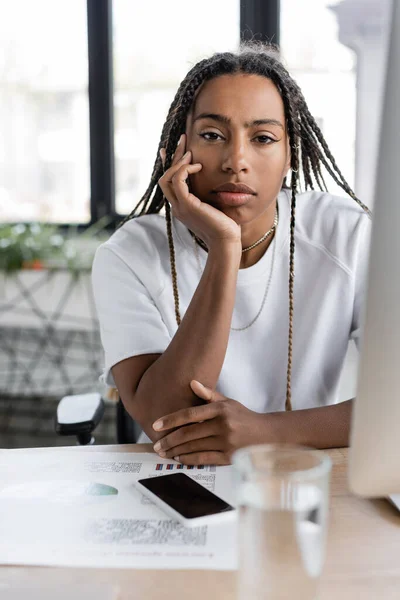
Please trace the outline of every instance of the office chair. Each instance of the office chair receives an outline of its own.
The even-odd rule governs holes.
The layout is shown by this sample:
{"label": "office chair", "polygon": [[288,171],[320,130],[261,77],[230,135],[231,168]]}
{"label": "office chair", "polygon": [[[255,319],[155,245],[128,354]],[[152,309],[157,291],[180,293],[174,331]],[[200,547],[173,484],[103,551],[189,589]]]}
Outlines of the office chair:
{"label": "office chair", "polygon": [[[100,422],[104,414],[105,403],[100,393],[84,394],[67,396],[61,399],[57,407],[55,422],[55,429],[58,435],[67,436],[76,435],[78,445],[83,445],[94,444],[95,439],[92,433]],[[125,409],[119,398],[116,407],[116,435],[118,444],[135,443],[142,431],[138,423],[132,419]]]}

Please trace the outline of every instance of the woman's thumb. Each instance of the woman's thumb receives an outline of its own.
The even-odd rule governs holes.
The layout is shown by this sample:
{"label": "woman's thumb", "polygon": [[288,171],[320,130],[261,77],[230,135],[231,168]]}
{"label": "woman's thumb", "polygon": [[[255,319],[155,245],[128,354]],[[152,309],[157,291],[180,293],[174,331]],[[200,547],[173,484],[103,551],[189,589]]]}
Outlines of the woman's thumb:
{"label": "woman's thumb", "polygon": [[211,389],[205,386],[197,380],[192,380],[190,383],[190,387],[196,396],[209,402],[213,402],[225,399],[226,398],[214,390]]}

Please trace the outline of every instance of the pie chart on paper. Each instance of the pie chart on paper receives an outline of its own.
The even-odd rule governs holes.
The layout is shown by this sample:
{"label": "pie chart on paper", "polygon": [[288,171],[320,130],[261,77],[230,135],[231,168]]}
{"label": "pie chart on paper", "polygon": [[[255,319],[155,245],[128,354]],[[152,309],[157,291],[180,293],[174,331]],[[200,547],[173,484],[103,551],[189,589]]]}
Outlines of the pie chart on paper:
{"label": "pie chart on paper", "polygon": [[52,502],[71,503],[92,503],[114,498],[118,495],[118,489],[107,484],[97,482],[93,482],[70,480],[54,480],[52,481],[33,481],[20,483],[9,485],[0,490],[0,500],[36,500]]}

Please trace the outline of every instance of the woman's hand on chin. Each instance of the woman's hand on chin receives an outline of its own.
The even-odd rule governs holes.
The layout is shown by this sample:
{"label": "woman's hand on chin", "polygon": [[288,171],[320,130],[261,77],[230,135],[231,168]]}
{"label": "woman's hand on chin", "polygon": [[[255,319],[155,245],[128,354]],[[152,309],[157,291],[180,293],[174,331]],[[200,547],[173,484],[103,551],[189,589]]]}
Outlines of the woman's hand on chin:
{"label": "woman's hand on chin", "polygon": [[[175,152],[171,166],[158,181],[166,199],[170,202],[174,216],[178,219],[198,237],[205,242],[209,249],[223,245],[235,244],[241,247],[241,228],[235,221],[217,209],[202,201],[188,190],[187,180],[190,174],[200,172],[203,166],[199,163],[192,164],[192,155],[190,151],[185,152],[186,142],[186,136],[183,134]],[[165,149],[161,148],[160,154],[163,164],[165,160]]]}

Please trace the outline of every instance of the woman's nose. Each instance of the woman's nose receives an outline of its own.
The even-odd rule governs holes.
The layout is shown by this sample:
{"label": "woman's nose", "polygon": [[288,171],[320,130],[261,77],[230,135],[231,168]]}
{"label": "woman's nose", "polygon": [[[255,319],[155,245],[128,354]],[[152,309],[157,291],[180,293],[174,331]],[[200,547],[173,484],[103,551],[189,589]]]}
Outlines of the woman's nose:
{"label": "woman's nose", "polygon": [[222,169],[227,172],[234,173],[246,172],[248,169],[248,163],[245,146],[242,142],[238,142],[234,144],[230,144],[226,150],[225,155],[223,159]]}

